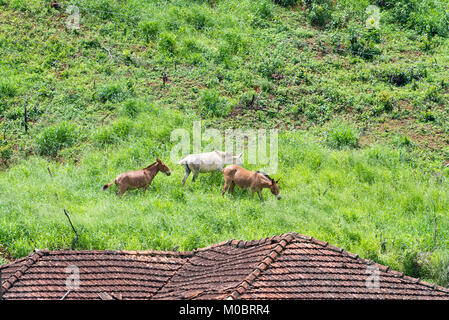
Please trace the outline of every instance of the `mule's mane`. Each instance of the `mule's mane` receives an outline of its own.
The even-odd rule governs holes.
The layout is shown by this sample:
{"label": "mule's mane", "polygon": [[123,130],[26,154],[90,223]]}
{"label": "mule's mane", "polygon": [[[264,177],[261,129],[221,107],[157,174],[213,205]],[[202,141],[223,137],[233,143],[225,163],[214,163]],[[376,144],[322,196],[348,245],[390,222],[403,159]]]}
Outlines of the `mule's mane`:
{"label": "mule's mane", "polygon": [[273,182],[275,180],[273,179],[267,174],[263,172],[257,171],[256,172],[260,174],[261,174],[267,178],[271,181]]}
{"label": "mule's mane", "polygon": [[148,166],[142,169],[143,170],[148,169],[158,163],[156,162],[158,161],[155,162]]}

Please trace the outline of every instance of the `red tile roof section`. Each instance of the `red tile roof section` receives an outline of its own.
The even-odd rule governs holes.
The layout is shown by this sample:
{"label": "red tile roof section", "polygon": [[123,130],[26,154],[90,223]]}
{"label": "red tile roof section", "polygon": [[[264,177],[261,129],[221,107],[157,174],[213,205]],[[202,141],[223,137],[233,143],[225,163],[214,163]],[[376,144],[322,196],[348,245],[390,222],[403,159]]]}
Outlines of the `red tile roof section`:
{"label": "red tile roof section", "polygon": [[[189,252],[127,251],[38,251],[28,257],[2,267],[2,286],[5,299],[213,299],[449,299],[449,289],[432,285],[362,258],[321,241],[294,233],[290,233],[265,239],[250,241],[232,240]],[[72,291],[67,290],[65,283],[67,276],[66,267],[75,264],[80,270],[80,288]],[[379,287],[366,286],[371,269],[378,275]]]}
{"label": "red tile roof section", "polygon": [[[129,251],[53,251],[41,250],[31,255],[2,285],[5,299],[102,299],[106,294],[112,297],[119,296],[124,299],[150,299],[158,289],[164,285],[168,280],[182,265],[191,253],[147,251],[143,252]],[[66,287],[66,280],[70,274],[66,268],[72,265],[78,267],[80,272],[80,288],[72,291]]]}

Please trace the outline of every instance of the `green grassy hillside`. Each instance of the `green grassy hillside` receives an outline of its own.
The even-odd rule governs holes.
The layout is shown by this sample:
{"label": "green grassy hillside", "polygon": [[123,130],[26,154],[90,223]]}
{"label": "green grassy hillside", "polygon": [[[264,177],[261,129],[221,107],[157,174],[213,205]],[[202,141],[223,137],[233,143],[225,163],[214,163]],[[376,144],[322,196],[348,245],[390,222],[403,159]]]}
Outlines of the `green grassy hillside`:
{"label": "green grassy hillside", "polygon": [[[255,239],[291,231],[312,236],[416,277],[447,286],[449,281],[449,224],[448,169],[443,166],[448,155],[449,49],[449,1],[390,1],[272,0],[148,1],[59,1],[60,8],[51,8],[47,1],[0,0],[0,257],[23,257],[36,248],[70,248],[73,235],[63,211],[65,207],[80,235],[77,249],[146,249],[169,250],[178,245],[183,251],[234,238]],[[201,175],[196,183],[181,187],[183,168],[170,161],[171,132],[179,127],[192,131],[193,121],[201,119],[203,128],[279,128],[279,171],[282,200],[278,201],[266,191],[264,203],[237,188],[233,197],[221,198],[222,175]],[[141,168],[153,162],[158,155],[172,170],[172,176],[158,175],[145,195],[135,190],[117,200],[115,187],[102,193],[101,186],[122,172]],[[71,3],[79,8],[79,29],[69,30],[66,24],[71,12],[66,11]],[[245,165],[256,170],[258,165]]]}

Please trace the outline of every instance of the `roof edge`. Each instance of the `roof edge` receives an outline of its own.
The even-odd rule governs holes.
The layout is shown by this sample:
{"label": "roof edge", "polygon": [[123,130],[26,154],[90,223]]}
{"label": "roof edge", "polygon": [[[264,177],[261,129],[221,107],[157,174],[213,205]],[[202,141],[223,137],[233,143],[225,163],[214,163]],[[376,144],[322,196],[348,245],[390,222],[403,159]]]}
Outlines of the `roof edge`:
{"label": "roof edge", "polygon": [[382,265],[371,260],[362,258],[358,255],[347,251],[342,248],[331,245],[327,242],[319,240],[310,236],[302,235],[296,232],[290,232],[275,236],[269,237],[257,240],[248,241],[240,240],[235,240],[235,239],[228,241],[228,244],[238,248],[247,248],[263,244],[278,243],[283,240],[286,236],[291,235],[293,239],[304,240],[321,246],[342,254],[366,265],[372,265],[376,267],[380,270],[397,278],[400,278],[410,283],[419,284],[432,289],[446,293],[449,293],[449,288],[429,283],[418,278],[414,278],[406,275],[402,272],[390,269],[390,267]]}
{"label": "roof edge", "polygon": [[419,284],[432,289],[446,293],[449,293],[449,288],[444,287],[433,284],[423,281],[419,278],[414,278],[406,275],[402,272],[390,269],[390,267],[383,265],[368,259],[361,258],[358,254],[354,254],[343,249],[329,244],[328,242],[324,242],[320,240],[310,237],[303,236],[296,233],[291,233],[298,237],[298,236],[302,239],[306,239],[310,242],[340,253],[357,261],[367,265],[371,265],[376,267],[383,272],[388,273],[388,274],[414,284]]}
{"label": "roof edge", "polygon": [[48,254],[48,250],[35,250],[35,252],[26,258],[26,262],[18,269],[7,279],[1,284],[2,290],[2,295],[5,295],[7,292],[14,284],[16,282],[25,274],[27,270],[43,256]]}

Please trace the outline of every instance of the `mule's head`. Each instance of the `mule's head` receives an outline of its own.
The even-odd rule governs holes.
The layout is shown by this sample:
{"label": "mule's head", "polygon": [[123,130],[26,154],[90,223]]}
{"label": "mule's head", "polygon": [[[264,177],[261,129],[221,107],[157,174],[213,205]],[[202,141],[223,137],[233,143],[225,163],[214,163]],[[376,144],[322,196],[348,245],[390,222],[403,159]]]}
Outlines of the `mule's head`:
{"label": "mule's head", "polygon": [[271,179],[271,183],[272,181],[270,188],[272,194],[275,195],[278,200],[282,199],[281,198],[280,192],[279,188],[278,183],[280,179],[279,178],[276,182],[274,179]]}
{"label": "mule's head", "polygon": [[164,173],[168,176],[170,176],[171,173],[169,168],[158,158],[157,157],[157,162],[158,170]]}

